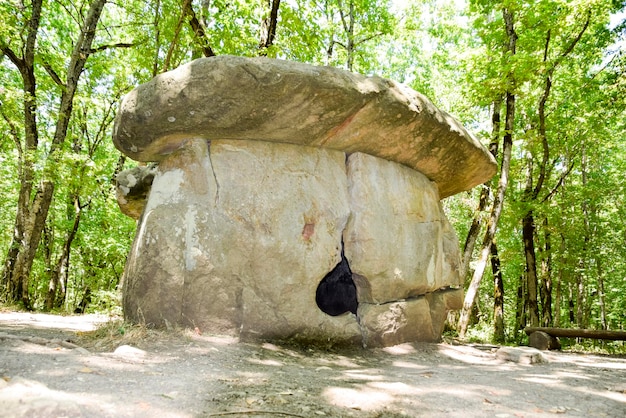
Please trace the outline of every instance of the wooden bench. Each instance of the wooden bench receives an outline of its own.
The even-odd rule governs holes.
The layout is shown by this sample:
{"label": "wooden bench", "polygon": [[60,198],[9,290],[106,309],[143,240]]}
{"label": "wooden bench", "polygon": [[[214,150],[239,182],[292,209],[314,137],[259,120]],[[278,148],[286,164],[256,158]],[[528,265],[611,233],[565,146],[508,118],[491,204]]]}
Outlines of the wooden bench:
{"label": "wooden bench", "polygon": [[584,338],[608,340],[626,340],[626,331],[595,330],[583,329],[558,328],[546,327],[526,327],[524,331],[529,335],[529,345],[540,350],[553,349],[559,349],[561,346],[558,337],[577,338]]}

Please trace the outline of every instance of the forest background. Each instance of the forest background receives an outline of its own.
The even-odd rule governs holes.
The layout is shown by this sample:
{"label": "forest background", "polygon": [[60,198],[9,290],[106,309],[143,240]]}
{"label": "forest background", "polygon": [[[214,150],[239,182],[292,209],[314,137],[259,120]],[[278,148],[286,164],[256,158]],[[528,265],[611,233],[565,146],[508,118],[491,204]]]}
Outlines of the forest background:
{"label": "forest background", "polygon": [[467,279],[464,308],[449,324],[461,337],[489,339],[495,342],[519,342],[527,325],[623,330],[626,324],[626,74],[624,0],[413,0],[130,0],[122,2],[102,0],[0,0],[0,302],[9,307],[60,312],[121,312],[119,286],[136,225],[119,211],[115,196],[115,175],[135,165],[112,146],[111,129],[120,98],[134,87],[195,58],[217,55],[264,56],[332,66],[402,82],[428,96],[436,105],[459,118],[496,156],[500,170],[490,182],[442,201],[459,237],[463,256],[461,274]]}

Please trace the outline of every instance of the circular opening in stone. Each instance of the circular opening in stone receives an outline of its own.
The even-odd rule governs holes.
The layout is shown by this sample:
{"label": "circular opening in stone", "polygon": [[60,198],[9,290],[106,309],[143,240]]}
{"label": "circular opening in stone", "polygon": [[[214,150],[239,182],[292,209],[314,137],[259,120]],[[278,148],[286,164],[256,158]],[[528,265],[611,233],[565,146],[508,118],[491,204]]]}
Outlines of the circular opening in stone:
{"label": "circular opening in stone", "polygon": [[321,281],[318,286],[316,292],[316,302],[319,308],[325,313],[332,316],[337,316],[349,312],[356,314],[358,305],[356,288],[348,262],[344,255],[342,248],[341,260]]}

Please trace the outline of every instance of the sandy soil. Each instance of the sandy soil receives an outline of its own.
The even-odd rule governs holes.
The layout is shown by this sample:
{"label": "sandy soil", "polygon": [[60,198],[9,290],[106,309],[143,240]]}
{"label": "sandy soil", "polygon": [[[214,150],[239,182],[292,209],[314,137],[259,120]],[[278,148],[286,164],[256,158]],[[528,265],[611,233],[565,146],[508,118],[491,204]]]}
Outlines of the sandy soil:
{"label": "sandy soil", "polygon": [[191,331],[163,333],[112,349],[80,337],[108,318],[91,315],[66,317],[40,314],[1,312],[0,320],[0,416],[5,417],[385,417],[423,416],[428,417],[543,417],[547,416],[626,417],[626,358],[621,358],[551,352],[543,353],[544,363],[530,364],[500,360],[496,354],[497,347],[443,344],[406,344],[385,349],[339,349],[329,350],[261,343],[242,343],[226,337],[200,335]]}

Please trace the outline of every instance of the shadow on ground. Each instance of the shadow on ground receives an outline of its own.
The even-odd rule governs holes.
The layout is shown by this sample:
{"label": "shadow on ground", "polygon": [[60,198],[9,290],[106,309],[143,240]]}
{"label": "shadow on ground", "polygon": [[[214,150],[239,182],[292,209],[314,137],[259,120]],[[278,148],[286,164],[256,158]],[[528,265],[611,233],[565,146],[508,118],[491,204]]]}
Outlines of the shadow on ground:
{"label": "shadow on ground", "polygon": [[441,344],[405,344],[384,349],[364,349],[358,348],[327,350],[268,343],[241,343],[229,337],[205,336],[190,331],[161,333],[113,348],[98,347],[96,340],[86,344],[81,335],[109,319],[96,316],[63,317],[25,313],[0,313],[0,416],[15,417],[213,417],[218,416],[239,417],[402,417],[409,416],[484,417],[540,417],[547,416],[626,417],[626,359],[563,353],[542,353],[546,362],[530,365],[498,360],[494,347]]}

